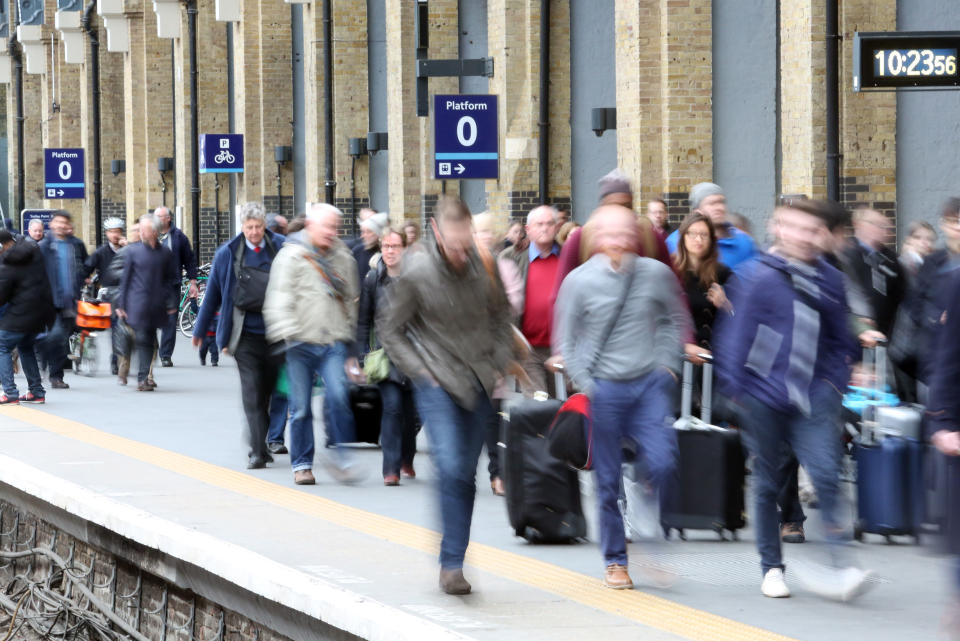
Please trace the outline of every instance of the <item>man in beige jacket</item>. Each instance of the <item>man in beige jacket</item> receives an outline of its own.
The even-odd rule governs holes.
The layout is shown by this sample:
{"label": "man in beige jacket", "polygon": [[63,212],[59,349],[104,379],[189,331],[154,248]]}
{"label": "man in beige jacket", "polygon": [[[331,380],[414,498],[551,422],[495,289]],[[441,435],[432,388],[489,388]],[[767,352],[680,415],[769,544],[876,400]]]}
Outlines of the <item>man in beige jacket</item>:
{"label": "man in beige jacket", "polygon": [[[292,417],[290,431],[290,453],[295,484],[315,484],[313,472],[314,444],[311,396],[315,375],[322,377],[325,388],[324,403],[329,406],[330,430],[335,444],[346,442],[355,431],[348,399],[348,379],[358,382],[363,379],[356,359],[355,338],[359,289],[356,264],[351,253],[336,234],[341,212],[331,204],[317,203],[309,205],[304,230],[291,235],[273,262],[263,310],[269,344],[282,343],[286,345],[286,364]],[[360,473],[342,448],[336,448],[324,464],[331,475],[340,482],[349,483],[358,480]]]}

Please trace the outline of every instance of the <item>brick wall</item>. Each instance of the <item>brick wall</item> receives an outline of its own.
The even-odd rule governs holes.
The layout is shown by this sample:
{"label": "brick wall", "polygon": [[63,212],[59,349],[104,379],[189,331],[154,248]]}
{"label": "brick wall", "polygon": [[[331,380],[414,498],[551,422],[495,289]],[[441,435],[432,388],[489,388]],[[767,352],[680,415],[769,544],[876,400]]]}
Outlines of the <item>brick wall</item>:
{"label": "brick wall", "polygon": [[883,212],[896,219],[896,92],[874,92],[854,93],[849,80],[852,76],[852,47],[855,31],[896,31],[896,7],[894,3],[885,3],[868,0],[845,0],[841,5],[840,23],[843,37],[840,56],[841,162],[841,201],[849,208],[865,205]]}
{"label": "brick wall", "polygon": [[[125,621],[152,641],[226,640],[253,641],[287,641],[284,637],[202,596],[171,585],[128,560],[117,557],[77,539],[58,529],[50,523],[5,501],[0,501],[0,533],[11,533],[0,537],[0,548],[6,551],[23,550],[27,541],[38,547],[50,548],[58,555],[71,563],[75,574],[86,575],[85,583],[99,599],[109,604],[116,602],[115,612]],[[0,571],[0,586],[5,586],[17,574],[24,574],[34,580],[43,580],[51,571],[51,561],[35,557],[40,560],[20,559]],[[131,555],[146,559],[150,557],[149,552],[129,541],[126,549]]]}

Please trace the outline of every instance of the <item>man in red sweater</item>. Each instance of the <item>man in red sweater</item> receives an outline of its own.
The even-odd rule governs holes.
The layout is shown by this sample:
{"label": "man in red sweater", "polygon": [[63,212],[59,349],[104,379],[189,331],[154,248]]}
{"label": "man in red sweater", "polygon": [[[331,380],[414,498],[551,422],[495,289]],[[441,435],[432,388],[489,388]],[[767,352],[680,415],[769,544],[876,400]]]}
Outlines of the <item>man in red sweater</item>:
{"label": "man in red sweater", "polygon": [[519,250],[515,247],[509,247],[500,254],[498,261],[499,270],[514,316],[514,321],[532,347],[531,355],[524,367],[533,384],[534,389],[524,391],[548,390],[548,384],[552,389],[543,364],[550,354],[554,295],[553,291],[559,268],[560,247],[555,241],[557,221],[557,210],[551,206],[543,205],[535,208],[528,213],[526,224],[527,235],[530,241],[528,249]]}

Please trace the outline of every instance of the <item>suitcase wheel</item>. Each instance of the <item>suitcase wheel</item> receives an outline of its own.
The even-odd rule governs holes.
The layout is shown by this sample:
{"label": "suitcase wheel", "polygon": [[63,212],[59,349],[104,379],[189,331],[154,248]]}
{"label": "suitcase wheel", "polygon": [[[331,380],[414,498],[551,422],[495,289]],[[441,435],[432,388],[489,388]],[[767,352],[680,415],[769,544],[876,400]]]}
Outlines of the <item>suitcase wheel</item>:
{"label": "suitcase wheel", "polygon": [[718,527],[713,530],[717,533],[717,534],[720,541],[727,541],[727,539],[723,529]]}
{"label": "suitcase wheel", "polygon": [[679,538],[683,541],[687,541],[687,537],[684,529],[680,528],[678,531]]}
{"label": "suitcase wheel", "polygon": [[663,535],[665,540],[669,541],[671,538],[671,528],[665,526],[661,529],[663,529]]}

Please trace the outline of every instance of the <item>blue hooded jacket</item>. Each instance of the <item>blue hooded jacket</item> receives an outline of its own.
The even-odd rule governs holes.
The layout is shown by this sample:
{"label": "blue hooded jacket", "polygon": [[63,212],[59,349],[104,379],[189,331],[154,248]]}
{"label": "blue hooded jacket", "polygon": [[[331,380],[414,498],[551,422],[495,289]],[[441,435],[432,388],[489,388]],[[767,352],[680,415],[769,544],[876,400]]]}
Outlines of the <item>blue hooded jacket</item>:
{"label": "blue hooded jacket", "polygon": [[720,317],[714,344],[719,381],[723,392],[735,399],[746,392],[770,407],[785,412],[797,409],[790,400],[785,381],[795,338],[795,303],[804,303],[819,313],[819,331],[815,345],[801,347],[807,349],[816,349],[811,390],[824,383],[831,384],[841,395],[848,385],[851,365],[859,359],[858,345],[848,322],[849,318],[842,273],[820,258],[805,275],[818,291],[817,295],[803,294],[794,285],[790,265],[781,257],[771,254],[762,254],[738,275],[737,283],[728,294],[734,309],[733,315]]}

